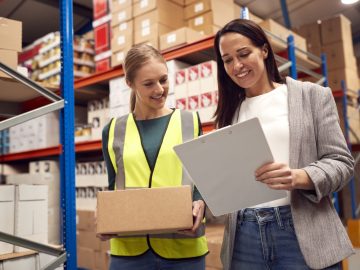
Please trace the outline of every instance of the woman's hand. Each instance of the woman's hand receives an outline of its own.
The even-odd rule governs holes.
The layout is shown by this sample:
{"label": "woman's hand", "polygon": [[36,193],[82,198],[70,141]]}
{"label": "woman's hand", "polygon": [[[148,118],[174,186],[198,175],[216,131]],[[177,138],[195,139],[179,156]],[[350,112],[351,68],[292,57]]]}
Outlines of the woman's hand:
{"label": "woman's hand", "polygon": [[272,162],[274,163],[269,163],[262,166],[256,170],[255,175],[257,180],[267,185],[269,188],[277,190],[286,190],[290,191],[296,189],[313,190],[315,186],[305,171],[301,169],[290,169],[287,164]]}
{"label": "woman's hand", "polygon": [[97,234],[96,236],[102,241],[107,241],[111,239],[111,238],[115,238],[118,236],[115,234]]}
{"label": "woman's hand", "polygon": [[199,227],[204,217],[205,208],[205,204],[203,200],[198,200],[193,202],[193,210],[194,224],[191,230],[193,232],[195,232]]}
{"label": "woman's hand", "polygon": [[191,236],[194,236],[201,223],[201,222],[204,217],[205,208],[205,204],[203,200],[193,201],[193,216],[194,220],[193,227],[190,229],[182,230],[178,231],[178,233]]}

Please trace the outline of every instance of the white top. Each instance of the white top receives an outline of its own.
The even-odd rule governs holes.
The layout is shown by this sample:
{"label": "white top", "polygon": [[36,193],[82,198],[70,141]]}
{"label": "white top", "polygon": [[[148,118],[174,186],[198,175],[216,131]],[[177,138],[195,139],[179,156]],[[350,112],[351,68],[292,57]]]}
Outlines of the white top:
{"label": "white top", "polygon": [[[282,83],[282,85],[269,92],[258,96],[247,98],[242,102],[238,118],[238,122],[242,122],[255,117],[258,117],[271,150],[275,161],[289,164],[289,132],[288,109],[288,94],[286,85]],[[290,204],[290,192],[287,192],[288,196],[282,199],[269,202],[254,206],[253,208],[261,208],[282,206]]]}

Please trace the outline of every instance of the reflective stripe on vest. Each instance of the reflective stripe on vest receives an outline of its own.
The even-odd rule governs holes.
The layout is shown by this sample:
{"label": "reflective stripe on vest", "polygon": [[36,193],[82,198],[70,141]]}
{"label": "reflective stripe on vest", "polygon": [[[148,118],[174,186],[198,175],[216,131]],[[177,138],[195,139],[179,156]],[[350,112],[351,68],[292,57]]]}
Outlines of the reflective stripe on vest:
{"label": "reflective stripe on vest", "polygon": [[[188,176],[184,172],[180,161],[177,157],[173,150],[173,146],[184,142],[198,136],[198,119],[197,114],[179,110],[175,110],[171,115],[152,173],[149,166],[143,149],[139,132],[132,114],[121,117],[117,119],[113,119],[110,125],[109,140],[109,156],[116,173],[116,189],[140,188],[168,186],[178,186],[191,183]],[[204,222],[195,236],[190,236],[173,233],[169,234],[151,235],[147,237],[135,237],[117,238],[111,239],[111,254],[121,256],[134,256],[142,254],[149,249],[149,244],[154,251],[163,258],[187,258],[205,255],[208,251],[205,236],[204,238],[205,227]],[[169,183],[169,175],[172,175],[171,180]]]}

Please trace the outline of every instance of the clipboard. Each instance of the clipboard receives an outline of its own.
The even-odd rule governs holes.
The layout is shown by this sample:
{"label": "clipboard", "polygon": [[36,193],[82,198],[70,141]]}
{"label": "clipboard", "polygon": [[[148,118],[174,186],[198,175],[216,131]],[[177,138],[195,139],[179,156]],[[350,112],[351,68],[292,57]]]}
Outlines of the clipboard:
{"label": "clipboard", "polygon": [[258,118],[254,118],[249,120],[229,126],[220,129],[174,147],[174,150],[183,164],[185,173],[188,173],[194,183],[214,216],[218,216],[234,212],[241,209],[266,202],[283,198],[287,196],[286,190],[273,190],[255,179],[255,171],[262,165],[274,161],[274,159]]}

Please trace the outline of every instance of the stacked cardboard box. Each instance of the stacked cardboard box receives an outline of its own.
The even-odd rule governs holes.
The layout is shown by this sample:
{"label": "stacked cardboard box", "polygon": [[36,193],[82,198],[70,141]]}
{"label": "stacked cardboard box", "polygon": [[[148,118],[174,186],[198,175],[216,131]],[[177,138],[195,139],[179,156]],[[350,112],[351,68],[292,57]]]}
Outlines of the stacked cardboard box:
{"label": "stacked cardboard box", "polygon": [[[21,52],[22,48],[22,24],[21,22],[0,17],[0,61],[11,68],[15,70],[17,69],[18,59],[18,52]],[[0,71],[0,78],[3,77],[8,78],[9,76]]]}
{"label": "stacked cardboard box", "polygon": [[110,118],[123,116],[124,115],[128,114],[130,111],[130,100],[131,90],[127,84],[126,85],[125,77],[121,77],[114,79],[110,80],[109,87],[110,85],[109,98],[109,114]]}
{"label": "stacked cardboard box", "polygon": [[186,5],[184,14],[188,26],[193,29],[201,32],[206,35],[212,35],[216,33],[219,28],[223,26],[234,18],[234,12],[235,6],[232,0],[202,0],[198,1],[190,0],[186,0],[185,3]]}
{"label": "stacked cardboard box", "polygon": [[95,62],[95,71],[98,72],[109,70],[111,66],[111,17],[110,0],[93,0],[93,22],[95,49],[95,54],[94,58]]}
{"label": "stacked cardboard box", "polygon": [[206,226],[206,236],[208,245],[209,253],[206,257],[206,270],[218,270],[223,269],[220,257],[220,253],[223,239],[224,227],[224,225],[218,224],[211,224]]}
{"label": "stacked cardboard box", "polygon": [[359,83],[356,64],[356,60],[353,47],[350,21],[345,16],[342,15],[323,21],[321,25],[321,35],[323,50],[327,56],[328,73],[329,81],[329,85],[333,90],[337,90],[341,89],[341,80],[345,80],[347,87],[347,89],[355,91],[359,90]]}
{"label": "stacked cardboard box", "polygon": [[179,5],[174,2],[166,0],[141,0],[134,3],[134,44],[145,43],[151,44],[154,48],[159,48],[159,36],[181,27],[185,25],[184,24],[183,7]]}
{"label": "stacked cardboard box", "polygon": [[10,174],[6,176],[6,183],[12,185],[42,185],[46,186],[48,199],[47,200],[46,210],[47,212],[47,221],[45,222],[47,225],[47,238],[49,243],[54,244],[60,244],[60,204],[59,206],[60,198],[60,180],[59,165],[57,161],[45,160],[43,161],[34,161],[29,163],[29,169],[28,173],[24,173]]}
{"label": "stacked cardboard box", "polygon": [[10,153],[33,150],[34,149],[50,147],[59,144],[59,116],[58,112],[53,112],[12,127],[9,129],[10,135]]}
{"label": "stacked cardboard box", "polygon": [[109,114],[109,98],[105,98],[101,100],[95,100],[88,102],[88,113],[87,120],[89,125],[90,123],[91,127],[91,140],[97,140],[101,139],[102,135],[102,130],[105,126],[110,121]]}
{"label": "stacked cardboard box", "polygon": [[108,268],[109,257],[108,253],[109,249],[109,241],[102,241],[96,237],[95,215],[95,211],[85,210],[77,210],[77,253],[78,267],[83,268],[90,270],[107,270]]}
{"label": "stacked cardboard box", "polygon": [[123,1],[116,0],[112,0],[112,4],[111,9],[112,15],[111,28],[112,26],[111,47],[112,52],[111,63],[112,66],[116,66],[123,63],[126,53],[130,49],[134,42],[134,35],[133,26],[134,22],[133,17],[133,0],[121,0]]}
{"label": "stacked cardboard box", "polygon": [[215,61],[209,61],[201,64],[192,66],[188,68],[177,71],[175,75],[175,90],[176,108],[185,110],[198,111],[202,122],[210,122],[213,118],[213,114],[215,111],[217,103],[217,67]]}

